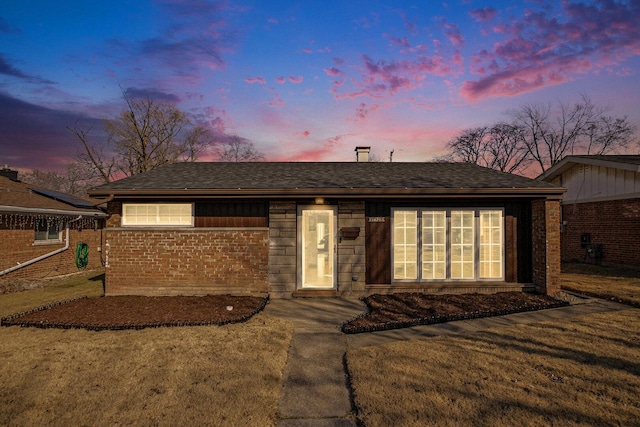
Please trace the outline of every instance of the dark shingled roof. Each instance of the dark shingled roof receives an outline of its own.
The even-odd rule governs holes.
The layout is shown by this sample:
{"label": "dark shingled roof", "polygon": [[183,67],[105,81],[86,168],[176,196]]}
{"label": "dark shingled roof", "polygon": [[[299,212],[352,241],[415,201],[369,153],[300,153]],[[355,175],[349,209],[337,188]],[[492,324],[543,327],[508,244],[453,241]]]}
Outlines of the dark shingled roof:
{"label": "dark shingled roof", "polygon": [[174,194],[177,190],[225,193],[252,191],[270,193],[310,190],[342,190],[346,193],[354,195],[361,193],[371,194],[376,190],[401,194],[407,190],[443,190],[447,189],[466,190],[485,190],[508,189],[529,190],[533,192],[558,194],[560,189],[552,184],[485,168],[472,164],[450,163],[309,162],[285,162],[207,163],[197,162],[170,164],[156,169],[95,188],[89,193],[93,196],[103,196],[111,194],[129,194],[150,192],[157,194],[165,190]]}

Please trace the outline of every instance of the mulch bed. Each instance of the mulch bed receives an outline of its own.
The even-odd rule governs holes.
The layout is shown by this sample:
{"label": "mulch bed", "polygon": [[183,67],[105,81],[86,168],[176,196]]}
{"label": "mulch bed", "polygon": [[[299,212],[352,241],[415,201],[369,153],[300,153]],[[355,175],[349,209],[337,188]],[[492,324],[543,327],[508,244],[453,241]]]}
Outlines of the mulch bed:
{"label": "mulch bed", "polygon": [[[79,328],[97,331],[104,330],[142,329],[152,327],[212,325],[221,325],[246,321],[266,307],[269,298],[223,295],[203,296],[177,296],[165,297],[119,296],[89,298],[85,297],[56,303],[0,319],[0,325],[46,328]],[[565,306],[570,303],[546,296],[520,292],[506,292],[495,294],[430,295],[421,293],[375,294],[363,299],[368,311],[343,323],[340,330],[349,334],[393,329],[452,321],[493,316]]]}
{"label": "mulch bed", "polygon": [[387,330],[453,321],[479,318],[568,306],[568,302],[559,300],[549,296],[520,292],[505,292],[494,294],[472,294],[432,295],[421,293],[375,294],[362,299],[367,307],[367,312],[343,323],[341,327],[342,332],[349,334]]}
{"label": "mulch bed", "polygon": [[150,327],[220,325],[246,321],[264,308],[269,298],[222,295],[209,295],[207,296],[177,296],[165,297],[117,296],[90,298],[86,297],[56,303],[0,319],[0,325],[46,328],[80,328],[97,331],[104,330],[141,329]]}

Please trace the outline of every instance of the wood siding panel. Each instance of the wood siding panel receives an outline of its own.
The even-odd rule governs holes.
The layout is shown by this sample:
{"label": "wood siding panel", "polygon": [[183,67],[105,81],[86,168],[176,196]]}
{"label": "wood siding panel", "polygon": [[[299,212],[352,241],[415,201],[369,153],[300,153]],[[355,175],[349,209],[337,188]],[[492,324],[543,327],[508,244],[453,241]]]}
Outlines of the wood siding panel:
{"label": "wood siding panel", "polygon": [[366,284],[387,284],[391,283],[391,240],[390,217],[383,217],[385,222],[370,222],[371,218],[367,217],[365,222],[366,232]]}
{"label": "wood siding panel", "polygon": [[505,218],[505,281],[507,282],[514,283],[518,281],[518,271],[517,264],[518,266],[517,233],[517,218],[508,214]]}
{"label": "wood siding panel", "polygon": [[196,202],[194,225],[197,228],[234,228],[257,227],[269,227],[268,202]]}

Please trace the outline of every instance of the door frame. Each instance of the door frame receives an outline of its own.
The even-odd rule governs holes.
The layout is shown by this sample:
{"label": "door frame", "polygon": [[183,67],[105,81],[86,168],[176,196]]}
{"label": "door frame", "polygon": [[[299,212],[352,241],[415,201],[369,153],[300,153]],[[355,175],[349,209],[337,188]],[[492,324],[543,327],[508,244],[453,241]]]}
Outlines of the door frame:
{"label": "door frame", "polygon": [[[338,233],[337,225],[338,209],[337,205],[298,205],[297,210],[297,262],[297,272],[296,289],[301,290],[307,290],[311,289],[322,290],[333,290],[337,289],[338,268],[337,263],[338,258],[337,255]],[[332,273],[331,287],[325,286],[305,286],[304,282],[305,276],[303,261],[304,242],[303,239],[303,211],[332,211],[331,219],[333,228],[332,239],[332,248],[330,249],[333,274]]]}

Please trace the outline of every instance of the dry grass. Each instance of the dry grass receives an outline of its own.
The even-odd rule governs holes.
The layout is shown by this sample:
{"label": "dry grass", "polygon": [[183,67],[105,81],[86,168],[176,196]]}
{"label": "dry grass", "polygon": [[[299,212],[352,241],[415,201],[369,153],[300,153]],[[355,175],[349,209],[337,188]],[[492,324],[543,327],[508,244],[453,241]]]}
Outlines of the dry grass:
{"label": "dry grass", "polygon": [[585,316],[561,322],[551,322],[498,329],[464,336],[439,337],[348,351],[347,358],[360,419],[369,427],[393,425],[404,426],[511,426],[515,425],[540,426],[556,425],[573,426],[637,425],[640,418],[640,310],[630,309],[618,312]]}
{"label": "dry grass", "polygon": [[575,263],[576,264],[563,264],[561,279],[563,289],[580,293],[583,293],[608,299],[615,299],[629,303],[635,306],[640,306],[640,271],[636,270]]}
{"label": "dry grass", "polygon": [[[81,330],[38,329],[14,327],[0,327],[0,425],[24,426],[43,425],[61,426],[74,425],[111,426],[116,425],[156,426],[191,425],[267,426],[276,424],[276,410],[292,329],[290,323],[259,314],[245,323],[219,327],[211,326],[96,332]],[[0,296],[0,312],[2,316],[56,301],[86,294],[99,295],[103,286],[86,278],[84,283],[50,285],[36,290]]]}
{"label": "dry grass", "polygon": [[86,273],[73,275],[57,279],[47,279],[42,286],[32,290],[0,295],[0,317],[4,317],[10,315],[55,302],[85,296],[98,296],[103,295],[103,284],[104,274],[101,272],[88,272]]}

